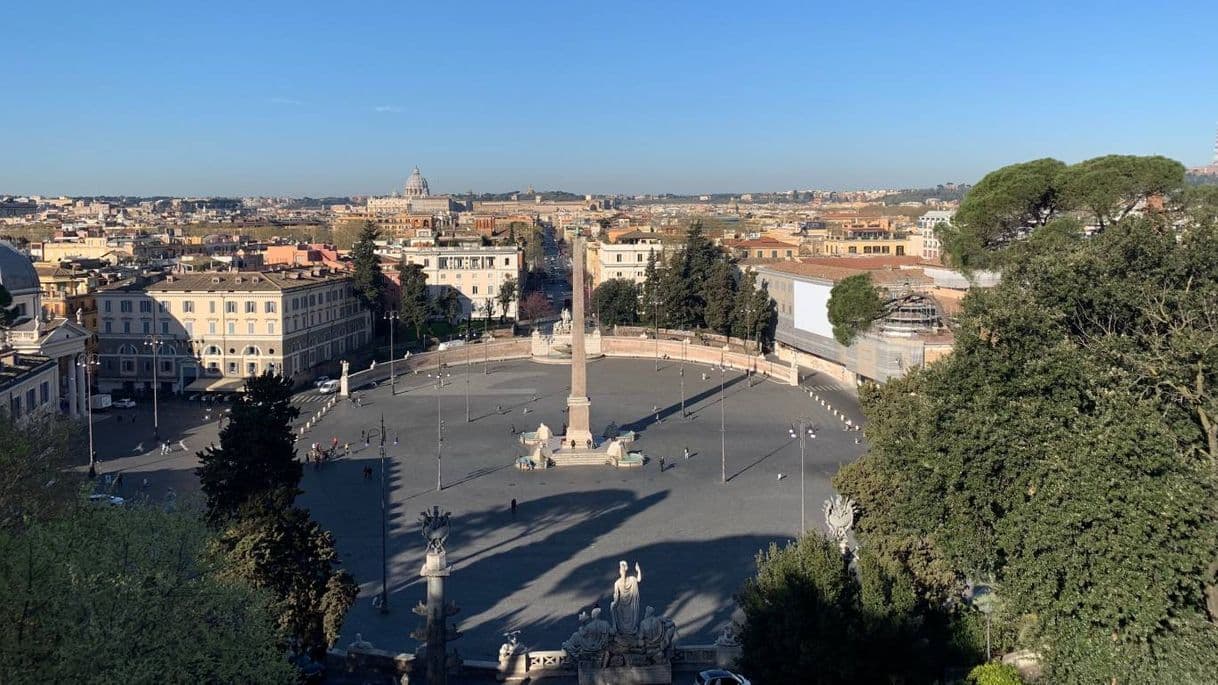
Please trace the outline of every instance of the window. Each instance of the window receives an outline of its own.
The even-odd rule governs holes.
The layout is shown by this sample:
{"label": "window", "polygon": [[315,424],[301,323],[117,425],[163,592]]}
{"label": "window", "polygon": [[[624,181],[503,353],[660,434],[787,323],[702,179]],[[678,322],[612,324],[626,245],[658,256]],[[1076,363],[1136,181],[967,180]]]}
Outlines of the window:
{"label": "window", "polygon": [[194,321],[186,321],[184,325],[185,326],[185,330],[188,336],[193,336],[194,332]]}
{"label": "window", "polygon": [[208,302],[209,308],[209,313],[213,313],[212,314],[216,313],[216,302],[214,301],[210,301]]}
{"label": "window", "polygon": [[493,295],[494,293],[494,285],[488,285],[487,288],[487,295]]}
{"label": "window", "polygon": [[36,390],[34,388],[30,388],[26,393],[26,405],[31,411],[37,404]]}
{"label": "window", "polygon": [[246,356],[255,356],[260,355],[260,349],[256,346],[251,346],[244,347],[242,354]]}
{"label": "window", "polygon": [[218,356],[222,354],[222,350],[218,346],[214,345],[209,345],[204,351],[204,355],[214,356]]}
{"label": "window", "polygon": [[228,313],[233,314],[237,313],[237,307],[236,302],[232,301],[225,302],[225,312]]}
{"label": "window", "polygon": [[161,323],[161,334],[169,334],[169,325],[168,321],[163,320],[159,323]]}
{"label": "window", "polygon": [[182,308],[184,313],[194,313],[194,302],[187,300],[182,303]]}
{"label": "window", "polygon": [[264,311],[266,313],[275,313],[277,309],[276,302],[272,301],[265,302]]}
{"label": "window", "polygon": [[44,404],[49,401],[49,383],[45,381],[40,384],[40,403]]}
{"label": "window", "polygon": [[111,308],[112,300],[106,299],[103,306],[104,312],[109,313],[112,311],[112,306]]}
{"label": "window", "polygon": [[162,312],[168,312],[171,310],[170,303],[166,301],[162,301],[158,303],[159,305],[159,310]]}
{"label": "window", "polygon": [[139,303],[139,309],[140,313],[149,313],[152,311],[151,302],[147,300],[140,300]]}
{"label": "window", "polygon": [[620,253],[616,255],[616,262],[621,263],[623,260],[622,256],[623,257]]}
{"label": "window", "polygon": [[131,334],[131,321],[123,321],[123,334]]}
{"label": "window", "polygon": [[472,294],[477,296],[478,292],[478,286],[473,284],[472,289]]}
{"label": "window", "polygon": [[266,325],[267,327],[267,335],[275,335],[276,331],[275,332],[276,326],[274,321],[268,321]]}
{"label": "window", "polygon": [[504,266],[509,266],[510,264],[510,258],[505,257],[503,263]]}
{"label": "window", "polygon": [[130,300],[120,300],[120,312],[126,313],[130,313],[132,310],[132,305]]}
{"label": "window", "polygon": [[151,334],[151,321],[144,319],[146,320],[142,320],[142,329],[144,334]]}
{"label": "window", "polygon": [[253,376],[257,374],[257,364],[253,362],[246,363],[246,369],[247,375]]}
{"label": "window", "polygon": [[174,369],[174,364],[172,360],[160,360],[161,367],[160,371],[163,373],[172,373]]}
{"label": "window", "polygon": [[108,334],[112,332],[112,322],[107,319],[104,323],[104,332]]}
{"label": "window", "polygon": [[227,327],[228,335],[235,335],[235,322],[229,322]]}
{"label": "window", "polygon": [[249,321],[247,324],[247,335],[255,335],[255,322]]}
{"label": "window", "polygon": [[20,396],[13,396],[10,401],[11,407],[10,412],[13,418],[19,418],[21,415],[22,409]]}
{"label": "window", "polygon": [[121,361],[121,372],[124,374],[135,374],[135,364],[134,360],[125,359]]}
{"label": "window", "polygon": [[235,376],[238,372],[238,362],[228,362],[228,373]]}
{"label": "window", "polygon": [[249,314],[256,313],[257,310],[256,306],[256,302],[252,301],[245,301],[245,313]]}

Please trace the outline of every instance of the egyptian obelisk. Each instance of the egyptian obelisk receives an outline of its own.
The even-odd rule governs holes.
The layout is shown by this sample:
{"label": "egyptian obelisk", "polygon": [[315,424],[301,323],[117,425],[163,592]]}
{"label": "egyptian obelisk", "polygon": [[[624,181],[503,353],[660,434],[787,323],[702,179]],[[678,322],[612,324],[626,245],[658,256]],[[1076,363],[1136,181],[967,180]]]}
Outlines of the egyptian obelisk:
{"label": "egyptian obelisk", "polygon": [[590,401],[587,395],[584,300],[584,265],[585,253],[582,237],[577,234],[572,238],[572,294],[571,381],[570,393],[567,401],[568,409],[568,425],[562,448],[572,449],[572,439],[576,449],[585,449],[592,445],[592,436],[590,430]]}

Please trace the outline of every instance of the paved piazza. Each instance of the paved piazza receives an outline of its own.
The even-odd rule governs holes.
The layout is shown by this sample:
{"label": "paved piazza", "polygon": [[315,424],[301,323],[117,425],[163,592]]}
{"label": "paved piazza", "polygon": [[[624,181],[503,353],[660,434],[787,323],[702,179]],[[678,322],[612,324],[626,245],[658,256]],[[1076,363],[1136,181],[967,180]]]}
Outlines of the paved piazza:
{"label": "paved piazza", "polygon": [[[475,363],[469,376],[471,423],[465,423],[466,374],[463,366],[452,367],[438,398],[446,426],[442,465],[444,491],[436,493],[436,391],[425,374],[401,377],[396,398],[384,387],[366,392],[362,408],[343,401],[301,442],[351,442],[354,454],[318,469],[306,467],[301,502],[335,535],[344,565],[361,585],[361,596],[347,618],[341,645],[360,634],[379,648],[408,651],[417,645],[408,635],[420,621],[410,610],[424,595],[418,574],[425,548],[416,523],[421,510],[438,505],[453,512],[448,595],[462,607],[455,622],[465,634],[455,645],[466,658],[494,659],[504,631],[522,629],[521,641],[534,648],[555,649],[577,627],[576,614],[597,602],[607,610],[619,559],[643,566],[643,602],[676,619],[682,643],[709,642],[730,617],[733,594],[752,571],[755,553],[770,543],[793,538],[800,526],[799,446],[787,433],[792,422],[805,415],[819,427],[817,438],[808,443],[806,512],[809,527],[822,526],[821,503],[830,493],[829,479],[840,463],[855,458],[863,449],[841,423],[808,397],[808,387],[857,416],[857,407],[848,393],[812,375],[802,390],[760,379],[751,388],[739,372],[726,375],[727,485],[720,483],[719,373],[705,366],[687,365],[686,386],[691,419],[680,420],[679,363],[641,359],[604,359],[588,364],[593,431],[599,433],[610,420],[641,435],[634,447],[651,459],[644,468],[579,467],[521,472],[511,465],[524,451],[510,430],[534,430],[541,421],[561,431],[570,367],[521,361],[492,363],[489,376]],[[123,471],[125,495],[149,478],[149,497],[157,498],[171,485],[186,499],[194,489],[194,451],[215,438],[215,411],[208,422],[198,402],[163,402],[161,427],[189,448],[161,457],[148,434],[144,445],[134,445],[151,424],[147,406],[99,420],[99,453],[107,458],[103,472]],[[377,438],[364,450],[360,430],[378,431],[382,412],[387,426],[391,500],[389,549],[390,611],[382,615],[371,603],[380,590],[381,548]],[[296,397],[305,414],[314,411],[324,399],[308,391]],[[115,416],[136,417],[134,426],[118,423]],[[667,471],[657,469],[660,455],[666,456]],[[513,497],[519,504],[515,517],[508,506]],[[375,471],[371,480],[362,475],[369,464]]]}

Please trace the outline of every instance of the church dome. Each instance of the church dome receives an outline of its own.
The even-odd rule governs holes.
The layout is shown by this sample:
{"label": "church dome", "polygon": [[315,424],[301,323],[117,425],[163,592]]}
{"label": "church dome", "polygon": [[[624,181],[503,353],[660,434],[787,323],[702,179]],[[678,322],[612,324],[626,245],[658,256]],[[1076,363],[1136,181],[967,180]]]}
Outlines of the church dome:
{"label": "church dome", "polygon": [[0,243],[0,283],[13,295],[23,294],[31,292],[40,292],[40,280],[31,261],[8,244]]}
{"label": "church dome", "polygon": [[411,173],[405,186],[405,197],[426,197],[430,195],[427,180],[422,176],[418,167],[415,167]]}

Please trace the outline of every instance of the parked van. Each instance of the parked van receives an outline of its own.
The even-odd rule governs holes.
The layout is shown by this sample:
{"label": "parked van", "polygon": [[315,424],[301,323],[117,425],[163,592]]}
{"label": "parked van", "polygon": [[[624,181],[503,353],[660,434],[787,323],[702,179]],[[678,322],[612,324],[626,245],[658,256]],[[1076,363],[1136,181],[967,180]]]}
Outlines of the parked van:
{"label": "parked van", "polygon": [[338,392],[341,383],[337,380],[328,380],[317,386],[317,388],[319,393],[324,394],[332,394]]}
{"label": "parked van", "polygon": [[439,351],[444,351],[453,349],[461,347],[465,345],[465,340],[453,340],[452,341],[442,342],[438,347]]}

